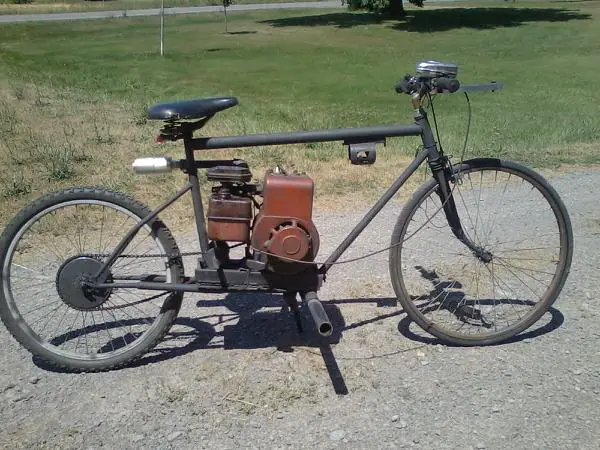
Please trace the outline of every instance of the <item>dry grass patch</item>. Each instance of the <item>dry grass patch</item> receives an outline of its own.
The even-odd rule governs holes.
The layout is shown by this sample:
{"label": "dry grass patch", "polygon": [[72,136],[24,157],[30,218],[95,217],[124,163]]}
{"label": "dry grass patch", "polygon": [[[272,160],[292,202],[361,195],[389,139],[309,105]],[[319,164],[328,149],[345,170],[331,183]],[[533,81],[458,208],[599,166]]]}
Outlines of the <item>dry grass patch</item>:
{"label": "dry grass patch", "polygon": [[0,86],[0,155],[5,163],[0,168],[0,199],[2,206],[0,221],[4,223],[29,201],[45,192],[77,185],[100,185],[108,188],[129,192],[152,203],[167,196],[182,184],[175,173],[153,178],[133,177],[130,166],[136,156],[155,153],[151,131],[146,124],[141,124],[134,107],[125,103],[119,104],[91,97],[75,90],[61,90],[20,83],[5,83]]}

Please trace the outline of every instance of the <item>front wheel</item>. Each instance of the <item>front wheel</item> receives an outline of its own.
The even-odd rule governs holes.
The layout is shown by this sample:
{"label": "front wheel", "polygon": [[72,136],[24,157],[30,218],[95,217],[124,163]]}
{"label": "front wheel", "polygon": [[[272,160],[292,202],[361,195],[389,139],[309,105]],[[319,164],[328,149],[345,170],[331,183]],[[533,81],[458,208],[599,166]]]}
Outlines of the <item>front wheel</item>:
{"label": "front wheel", "polygon": [[520,333],[539,320],[557,298],[568,275],[573,252],[573,234],[567,211],[555,190],[537,173],[516,163],[495,159],[474,159],[454,167],[455,181],[450,184],[454,201],[465,235],[480,250],[474,251],[458,239],[450,228],[444,212],[439,185],[433,178],[419,189],[402,211],[392,235],[390,257],[390,274],[396,295],[410,318],[426,331],[446,342],[459,345],[487,345],[500,342]]}
{"label": "front wheel", "polygon": [[[13,336],[30,352],[54,366],[72,371],[93,371],[109,369],[126,364],[150,349],[163,337],[177,316],[182,300],[182,293],[133,289],[104,289],[93,292],[85,289],[82,280],[97,273],[105,260],[130,228],[150,213],[148,208],[127,195],[98,188],[75,188],[61,191],[44,196],[23,209],[8,226],[0,238],[0,265],[2,272],[0,299],[0,317]],[[179,250],[167,227],[157,218],[142,228],[110,268],[108,280],[132,282],[157,277],[171,283],[182,282],[183,270]]]}

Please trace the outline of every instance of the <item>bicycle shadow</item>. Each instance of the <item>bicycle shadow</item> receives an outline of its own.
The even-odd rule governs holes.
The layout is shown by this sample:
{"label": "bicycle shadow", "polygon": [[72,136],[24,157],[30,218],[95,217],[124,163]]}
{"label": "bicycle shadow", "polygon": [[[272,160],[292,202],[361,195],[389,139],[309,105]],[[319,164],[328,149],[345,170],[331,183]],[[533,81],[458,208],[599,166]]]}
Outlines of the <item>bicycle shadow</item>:
{"label": "bicycle shadow", "polygon": [[[532,339],[554,331],[564,323],[564,316],[559,310],[554,307],[550,307],[547,312],[550,316],[549,321],[545,324],[521,333],[513,337],[498,343],[487,345],[492,347],[505,345]],[[417,342],[430,345],[442,345],[450,347],[461,347],[458,345],[446,342],[430,335],[425,336],[417,332],[411,331],[410,326],[413,325],[420,331],[424,333],[424,331],[414,323],[410,317],[406,316],[398,323],[398,330],[402,335],[411,340]],[[542,317],[534,326],[540,323],[543,319]]]}
{"label": "bicycle shadow", "polygon": [[[310,347],[319,349],[336,393],[342,395],[349,393],[347,387],[331,348],[331,344],[336,344],[340,341],[345,325],[344,319],[338,307],[334,304],[324,302],[323,306],[333,326],[333,333],[328,338],[318,335],[308,311],[302,307],[299,311],[303,332],[299,332],[293,314],[282,310],[285,303],[282,295],[255,293],[237,293],[226,295],[222,300],[200,300],[195,305],[199,307],[224,307],[231,312],[211,314],[199,317],[178,317],[170,330],[156,348],[134,361],[118,369],[121,370],[130,369],[160,362],[185,355],[197,350],[216,349],[220,348],[224,350],[274,348],[284,352],[293,352],[295,347]],[[148,318],[140,317],[99,324],[94,324],[54,337],[50,343],[61,346],[68,340],[78,340],[83,336],[102,331],[110,334],[111,330],[147,324]],[[113,339],[103,344],[99,351],[116,351],[133,342],[139,336],[128,334]],[[44,370],[67,374],[68,370],[54,367],[38,357],[33,357],[33,363]],[[213,341],[221,341],[217,345]]]}
{"label": "bicycle shadow", "polygon": [[[348,394],[347,386],[331,347],[341,340],[344,332],[404,314],[401,308],[351,323],[346,322],[338,305],[351,304],[374,304],[378,307],[397,307],[397,298],[349,298],[324,301],[323,305],[332,323],[334,332],[329,338],[318,335],[308,311],[304,308],[300,308],[300,317],[304,332],[299,332],[292,314],[281,310],[285,304],[281,294],[246,293],[232,293],[219,300],[201,300],[196,303],[196,307],[223,307],[230,311],[195,317],[178,317],[172,328],[158,346],[147,354],[118,370],[124,370],[162,362],[188,354],[197,350],[222,349],[227,350],[273,348],[283,352],[293,352],[296,347],[318,348],[320,352],[335,392],[340,395]],[[496,345],[502,345],[540,336],[556,329],[564,322],[564,317],[556,308],[550,308],[551,319],[548,323]],[[440,344],[449,345],[434,337],[420,335],[410,330],[411,320],[407,315],[399,321],[398,331],[412,341],[433,345]],[[75,333],[70,331],[70,339],[95,331],[93,327],[107,328],[143,324],[146,319],[142,318],[117,323],[88,326]],[[33,356],[33,363],[44,370],[64,373],[68,371],[54,367]],[[104,344],[104,348],[113,350],[119,345],[127,345],[126,339],[121,344],[116,341]],[[424,272],[424,276],[434,277],[431,273]],[[59,342],[63,337],[58,335]]]}
{"label": "bicycle shadow", "polygon": [[[430,305],[420,310],[424,314],[438,310],[446,311],[464,323],[470,323],[477,322],[479,327],[489,330],[495,326],[493,322],[486,318],[481,310],[481,306],[494,306],[502,304],[533,307],[537,304],[529,300],[507,299],[488,299],[466,300],[466,296],[462,291],[463,285],[457,280],[442,280],[435,270],[429,270],[421,266],[415,266],[421,277],[432,284],[432,289],[424,298],[433,299],[444,298],[441,302],[428,302]],[[488,346],[496,346],[508,344],[534,338],[550,332],[561,326],[564,322],[564,315],[554,307],[550,307],[547,312],[550,316],[550,321],[543,325],[525,332],[520,333],[510,338]],[[407,315],[398,323],[398,331],[404,336],[414,341],[432,345],[442,344],[448,346],[457,347],[461,345],[446,342],[429,334],[425,336],[419,333],[412,332],[409,327],[415,322]],[[416,324],[414,325],[423,333],[427,333]],[[423,297],[413,296],[413,302]],[[535,323],[540,322],[544,316]]]}

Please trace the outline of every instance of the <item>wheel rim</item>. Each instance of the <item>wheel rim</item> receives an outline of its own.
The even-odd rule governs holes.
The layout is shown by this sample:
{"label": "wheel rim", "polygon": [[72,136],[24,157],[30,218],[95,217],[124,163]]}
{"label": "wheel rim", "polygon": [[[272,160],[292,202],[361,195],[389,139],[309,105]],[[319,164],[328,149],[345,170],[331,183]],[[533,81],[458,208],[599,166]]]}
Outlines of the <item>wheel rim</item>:
{"label": "wheel rim", "polygon": [[[61,297],[57,287],[59,283],[57,271],[74,258],[103,260],[109,254],[125,233],[140,217],[122,206],[107,201],[79,199],[56,204],[39,212],[21,227],[8,248],[3,267],[3,289],[9,312],[18,324],[19,331],[23,333],[46,353],[81,361],[95,361],[117,357],[141,345],[159,325],[164,303],[170,292],[114,289],[104,293],[106,298],[89,308],[75,308]],[[171,273],[163,257],[144,258],[119,258],[111,268],[113,280],[139,278],[144,274],[164,275],[167,282],[171,282]],[[153,229],[146,224],[124,251],[123,255],[163,255],[167,252]]]}
{"label": "wheel rim", "polygon": [[401,287],[418,319],[418,324],[425,330],[463,341],[494,341],[520,332],[540,317],[556,297],[566,259],[565,234],[560,232],[562,224],[555,204],[540,191],[541,186],[536,180],[509,168],[475,168],[461,173],[460,182],[452,186],[454,198],[464,231],[481,251],[477,256],[453,235],[447,223],[439,197],[433,188],[428,191],[407,221],[400,239],[405,241],[399,251],[399,259],[402,272]]}

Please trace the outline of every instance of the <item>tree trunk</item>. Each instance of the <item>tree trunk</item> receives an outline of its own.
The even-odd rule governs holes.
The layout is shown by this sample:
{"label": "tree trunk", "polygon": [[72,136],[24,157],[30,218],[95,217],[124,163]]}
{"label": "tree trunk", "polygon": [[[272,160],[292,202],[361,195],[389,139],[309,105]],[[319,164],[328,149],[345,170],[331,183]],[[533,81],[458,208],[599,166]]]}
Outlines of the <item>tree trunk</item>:
{"label": "tree trunk", "polygon": [[405,15],[405,11],[404,9],[402,0],[390,0],[389,6],[386,8],[385,12],[388,16],[397,18],[406,16]]}

